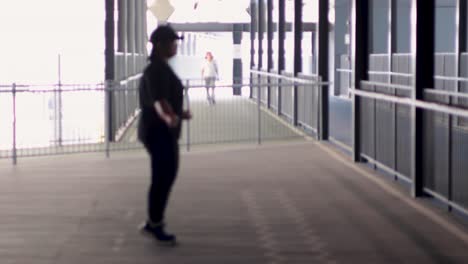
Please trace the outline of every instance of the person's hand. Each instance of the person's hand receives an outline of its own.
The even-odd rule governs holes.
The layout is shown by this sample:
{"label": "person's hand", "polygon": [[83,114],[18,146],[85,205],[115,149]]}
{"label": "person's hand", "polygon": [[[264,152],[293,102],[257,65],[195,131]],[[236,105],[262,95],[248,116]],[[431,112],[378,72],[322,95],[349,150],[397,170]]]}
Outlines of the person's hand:
{"label": "person's hand", "polygon": [[180,121],[178,116],[176,115],[167,115],[164,119],[164,120],[168,127],[172,128],[176,127],[179,123]]}
{"label": "person's hand", "polygon": [[183,111],[182,115],[182,119],[188,120],[192,119],[193,116],[190,110],[185,110],[187,111]]}

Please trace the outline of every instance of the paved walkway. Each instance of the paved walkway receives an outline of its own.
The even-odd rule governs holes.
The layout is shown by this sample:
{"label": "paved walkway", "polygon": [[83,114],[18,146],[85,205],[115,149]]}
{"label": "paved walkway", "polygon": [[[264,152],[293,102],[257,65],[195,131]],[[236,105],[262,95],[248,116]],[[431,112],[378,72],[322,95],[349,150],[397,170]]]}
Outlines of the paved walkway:
{"label": "paved walkway", "polygon": [[[229,95],[224,90],[224,96],[218,96],[217,101],[215,105],[210,105],[205,98],[204,89],[197,88],[194,92],[202,96],[191,101],[190,108],[194,116],[190,123],[184,122],[180,142],[182,144],[186,144],[188,139],[191,145],[210,144],[233,142],[256,142],[260,133],[261,141],[270,141],[304,139],[303,134],[286,122],[281,119],[273,112],[264,108],[259,109],[256,103],[248,98]],[[124,142],[133,142],[137,140],[137,122],[134,122],[125,135],[123,139]],[[223,88],[219,88],[217,93],[220,93]]]}
{"label": "paved walkway", "polygon": [[268,145],[261,147],[244,146],[229,150],[221,149],[203,150],[182,154],[182,165],[168,213],[169,229],[176,232],[181,244],[175,248],[160,248],[152,241],[138,234],[136,227],[145,217],[145,201],[149,169],[146,154],[140,151],[116,153],[109,159],[102,158],[102,154],[89,154],[25,159],[15,168],[6,161],[0,161],[0,264],[89,263],[97,264],[214,263],[417,263],[468,263],[467,232],[450,217],[421,200],[414,201],[399,187],[362,167],[356,167],[343,156],[324,145],[309,142]]}

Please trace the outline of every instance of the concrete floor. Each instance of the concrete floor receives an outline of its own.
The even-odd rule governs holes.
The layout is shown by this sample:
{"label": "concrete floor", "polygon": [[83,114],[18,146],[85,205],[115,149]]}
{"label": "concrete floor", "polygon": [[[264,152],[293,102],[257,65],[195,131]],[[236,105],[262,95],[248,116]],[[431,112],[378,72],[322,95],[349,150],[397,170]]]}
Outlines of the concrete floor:
{"label": "concrete floor", "polygon": [[[180,144],[189,144],[193,145],[206,144],[214,144],[232,142],[256,142],[259,136],[262,141],[272,141],[298,139],[303,139],[304,135],[285,121],[281,120],[273,111],[262,108],[259,109],[257,104],[250,99],[243,97],[234,97],[225,93],[224,97],[218,95],[216,105],[210,105],[205,98],[203,93],[201,98],[194,99],[191,103],[190,109],[195,117],[189,123],[184,121],[180,140]],[[126,132],[122,140],[124,142],[133,142],[137,141],[137,122],[134,122]],[[196,92],[204,92],[204,89],[198,89]]]}
{"label": "concrete floor", "polygon": [[149,166],[146,154],[142,151],[114,152],[109,160],[99,154],[85,154],[53,157],[31,158],[14,168],[8,161],[0,161],[0,264],[93,263],[100,264],[109,263],[165,263],[346,263],[468,263],[468,234],[463,226],[446,213],[437,209],[424,200],[413,200],[403,189],[362,166],[357,166],[328,146],[312,142],[270,144],[260,147],[249,145],[226,148],[203,149],[182,154],[182,164],[167,215],[168,229],[178,235],[181,244],[175,248],[163,248],[138,233],[137,226],[145,219],[146,193],[148,184]]}

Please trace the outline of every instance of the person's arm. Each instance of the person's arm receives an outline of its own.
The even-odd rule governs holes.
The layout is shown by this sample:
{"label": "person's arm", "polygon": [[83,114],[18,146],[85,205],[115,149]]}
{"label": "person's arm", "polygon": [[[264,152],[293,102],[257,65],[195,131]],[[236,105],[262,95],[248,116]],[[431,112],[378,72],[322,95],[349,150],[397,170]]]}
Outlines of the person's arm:
{"label": "person's arm", "polygon": [[169,97],[170,89],[169,84],[167,78],[163,78],[164,73],[154,70],[148,74],[149,85],[152,87],[151,91],[151,95],[153,103],[154,108],[158,117],[166,123],[168,127],[175,127],[179,122],[179,117],[175,113],[167,100]]}
{"label": "person's arm", "polygon": [[156,112],[161,119],[170,127],[175,127],[180,122],[179,118],[174,112],[172,108],[166,99],[162,99],[155,102],[154,105]]}

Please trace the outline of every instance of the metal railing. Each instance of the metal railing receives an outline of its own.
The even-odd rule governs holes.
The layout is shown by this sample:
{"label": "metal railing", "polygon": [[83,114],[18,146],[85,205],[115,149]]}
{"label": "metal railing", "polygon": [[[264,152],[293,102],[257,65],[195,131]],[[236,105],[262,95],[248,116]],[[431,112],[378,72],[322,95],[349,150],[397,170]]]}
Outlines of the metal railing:
{"label": "metal railing", "polygon": [[284,72],[280,73],[251,69],[252,80],[257,80],[264,85],[260,89],[253,88],[253,98],[261,98],[260,103],[293,125],[295,125],[307,132],[312,134],[319,138],[320,134],[321,115],[320,111],[321,103],[319,99],[322,91],[321,87],[330,85],[321,81],[321,77],[316,75],[308,75],[300,73],[295,77],[292,73]]}
{"label": "metal railing", "polygon": [[[388,55],[384,56],[383,60],[375,59],[368,72],[370,81],[362,81],[359,90],[350,89],[350,83],[344,82],[340,90],[348,92],[360,98],[361,105],[359,114],[360,122],[359,126],[360,150],[359,155],[380,169],[410,184],[413,183],[411,172],[412,163],[409,157],[412,152],[413,142],[411,127],[414,126],[411,113],[417,108],[423,110],[423,158],[423,183],[425,192],[446,204],[449,209],[455,208],[462,212],[467,213],[468,203],[468,196],[466,189],[468,178],[466,174],[468,170],[468,120],[467,116],[468,96],[466,89],[467,77],[458,77],[450,63],[445,63],[447,58],[456,54],[436,54],[436,65],[434,77],[434,89],[425,89],[423,100],[412,100],[414,89],[412,82],[414,77],[410,72],[410,62],[408,54],[394,55],[392,72],[388,68]],[[346,81],[350,80],[351,69],[336,69],[340,77]],[[341,64],[347,68],[348,64]],[[463,54],[464,59],[468,54]],[[351,134],[353,129],[349,128]]]}
{"label": "metal railing", "polygon": [[[423,162],[424,192],[446,203],[449,209],[455,208],[468,214],[468,196],[466,192],[468,153],[468,130],[456,120],[468,121],[468,106],[467,102],[468,94],[464,93],[430,89],[424,89],[424,100],[415,100],[409,95],[396,94],[391,90],[412,91],[412,86],[397,85],[385,83],[362,81],[360,90],[349,89],[351,93],[361,98],[360,125],[361,137],[360,156],[396,177],[412,184],[413,180],[411,175],[409,155],[412,151],[411,122],[413,122],[410,113],[411,109],[418,108],[423,110],[424,140]],[[461,78],[454,78],[449,81],[466,81]],[[387,88],[389,92],[383,92],[379,87]]]}
{"label": "metal railing", "polygon": [[[142,148],[137,138],[136,129],[137,120],[139,115],[138,86],[140,74],[126,80],[114,83],[98,84],[24,85],[16,84],[0,86],[0,130],[3,134],[0,138],[0,159],[11,159],[15,164],[18,158],[23,157],[89,152],[104,152],[107,156],[113,151]],[[268,76],[268,81],[256,79],[244,79],[240,85],[238,79],[234,85],[231,81],[218,80],[216,87],[216,105],[211,105],[207,102],[204,80],[184,80],[185,90],[185,107],[193,110],[194,120],[184,124],[180,144],[189,149],[195,145],[236,142],[253,142],[260,143],[272,140],[300,139],[305,135],[292,126],[291,120],[280,118],[276,110],[264,103],[249,95],[252,89],[262,92],[268,90],[272,93],[279,94],[281,89],[286,90],[296,85],[303,95],[313,99],[320,84],[318,80],[307,76],[293,77],[275,74]],[[318,116],[317,103],[308,106],[305,99],[299,101],[300,106],[297,112],[301,127],[316,131]],[[233,95],[233,88],[243,88],[243,96]],[[281,101],[284,105],[286,96]]]}

